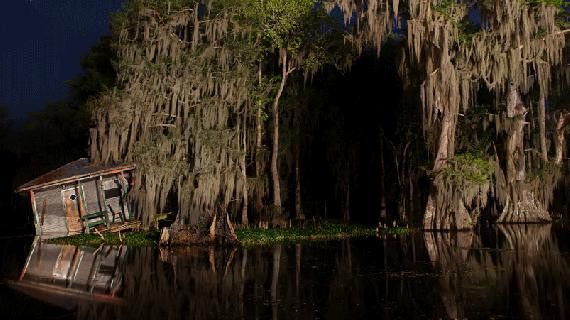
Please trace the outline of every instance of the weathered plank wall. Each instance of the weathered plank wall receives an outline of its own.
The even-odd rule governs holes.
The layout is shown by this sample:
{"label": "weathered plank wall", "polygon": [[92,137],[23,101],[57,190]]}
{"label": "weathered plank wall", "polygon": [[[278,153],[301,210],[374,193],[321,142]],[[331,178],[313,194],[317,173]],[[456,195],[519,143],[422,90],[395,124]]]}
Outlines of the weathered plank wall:
{"label": "weathered plank wall", "polygon": [[[68,233],[65,206],[62,197],[62,191],[71,188],[76,188],[77,193],[77,186],[74,182],[73,184],[61,185],[35,191],[35,197],[37,213],[40,221],[41,235],[48,238],[54,235],[63,235]],[[123,212],[121,201],[121,188],[118,180],[115,175],[103,177],[103,193],[108,195],[105,200],[105,208],[101,207],[97,190],[97,181],[99,178],[81,181],[81,196],[87,214],[103,211],[104,210],[108,212],[109,221],[113,220],[113,211],[117,222],[119,218],[119,213]],[[127,209],[124,216],[130,219]]]}
{"label": "weathered plank wall", "polygon": [[84,197],[85,207],[87,214],[99,212],[103,210],[100,206],[98,201],[96,183],[96,179],[86,181],[82,181],[82,186],[83,192],[82,196]]}
{"label": "weathered plank wall", "polygon": [[52,234],[65,234],[68,232],[65,211],[61,193],[64,187],[65,186],[57,186],[42,190],[39,190],[35,193],[36,207],[40,223],[42,236]]}

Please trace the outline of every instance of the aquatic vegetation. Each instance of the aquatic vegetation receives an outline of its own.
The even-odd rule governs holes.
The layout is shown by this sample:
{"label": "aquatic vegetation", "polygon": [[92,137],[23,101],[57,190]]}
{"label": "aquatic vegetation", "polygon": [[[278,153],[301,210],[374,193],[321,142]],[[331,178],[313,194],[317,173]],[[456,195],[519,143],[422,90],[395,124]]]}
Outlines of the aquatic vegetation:
{"label": "aquatic vegetation", "polygon": [[240,244],[247,246],[261,245],[265,245],[288,242],[320,241],[361,237],[374,236],[376,232],[375,228],[358,225],[350,225],[331,223],[326,223],[312,227],[272,228],[271,229],[251,228],[245,228],[237,229],[236,232]]}
{"label": "aquatic vegetation", "polygon": [[377,235],[405,235],[412,234],[418,231],[416,228],[411,228],[406,226],[406,227],[397,226],[395,227],[388,227],[378,228],[377,231]]}
{"label": "aquatic vegetation", "polygon": [[[331,223],[318,223],[320,224],[286,228],[240,228],[236,229],[237,238],[240,244],[247,246],[273,244],[287,242],[320,241],[358,237],[374,236],[376,232],[375,228],[366,226]],[[156,246],[158,243],[159,235],[159,231],[143,231],[139,232],[129,232],[122,235],[122,242],[117,233],[103,233],[104,240],[99,236],[95,234],[82,234],[57,238],[48,240],[49,243],[58,244],[65,244],[81,246],[98,246],[102,244],[109,245],[148,246]],[[389,234],[397,234],[406,233],[412,229],[395,227],[397,228],[385,228]]]}
{"label": "aquatic vegetation", "polygon": [[104,240],[99,235],[93,234],[81,234],[51,239],[46,241],[49,243],[81,246],[89,246],[96,247],[102,245],[124,245],[138,247],[153,246],[157,245],[159,234],[157,231],[140,231],[138,232],[129,232],[122,234],[120,239],[118,233],[103,233]]}

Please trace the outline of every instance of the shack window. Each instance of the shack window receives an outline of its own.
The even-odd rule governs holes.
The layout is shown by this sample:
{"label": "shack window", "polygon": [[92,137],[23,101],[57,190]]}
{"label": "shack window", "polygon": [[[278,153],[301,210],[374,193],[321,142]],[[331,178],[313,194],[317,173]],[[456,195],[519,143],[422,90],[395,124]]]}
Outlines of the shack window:
{"label": "shack window", "polygon": [[121,195],[121,190],[118,188],[113,188],[104,191],[105,195],[105,199],[115,198],[116,197],[120,197]]}

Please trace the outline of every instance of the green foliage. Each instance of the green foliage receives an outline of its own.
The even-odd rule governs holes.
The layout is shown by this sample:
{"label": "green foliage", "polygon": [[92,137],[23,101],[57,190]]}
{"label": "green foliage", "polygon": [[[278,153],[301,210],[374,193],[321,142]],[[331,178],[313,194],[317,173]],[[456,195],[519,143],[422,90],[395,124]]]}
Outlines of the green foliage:
{"label": "green foliage", "polygon": [[269,49],[276,48],[286,49],[292,51],[298,50],[302,46],[306,30],[305,25],[310,21],[314,6],[314,0],[247,0],[243,3],[245,7],[244,12],[245,18],[250,24],[256,28],[258,33]]}
{"label": "green foliage", "polygon": [[[469,22],[467,16],[469,4],[454,0],[442,0],[432,5],[433,10],[452,22],[458,27],[460,44],[466,44],[471,42],[475,36],[481,32],[481,28]],[[560,12],[557,18],[557,24],[563,29],[569,28],[570,24],[565,7],[570,6],[570,1],[564,0],[525,0],[522,5],[530,6],[545,5],[554,6],[560,8]],[[488,10],[492,10],[494,4],[484,1],[480,1],[479,5],[488,9]],[[546,35],[545,31],[537,33],[536,38],[541,38]]]}
{"label": "green foliage", "polygon": [[265,107],[272,102],[280,80],[280,77],[267,77],[263,76],[261,82],[250,91],[250,97],[254,104],[256,108],[261,108],[261,113],[262,121],[266,121],[270,118]]}
{"label": "green foliage", "polygon": [[557,7],[562,8],[563,6],[568,4],[568,1],[564,0],[525,0],[524,3],[526,5],[532,6],[533,5],[538,5],[543,4]]}
{"label": "green foliage", "polygon": [[139,22],[139,13],[144,10],[153,10],[157,12],[166,14],[169,12],[178,12],[190,8],[194,8],[197,2],[202,0],[128,0],[124,2],[123,9],[111,15],[110,23],[113,37],[118,38],[121,32],[126,26],[135,25]]}
{"label": "green foliage", "polygon": [[[553,6],[559,8],[559,11],[556,17],[556,25],[563,30],[570,28],[570,13],[568,9],[570,6],[570,1],[566,0],[525,0],[523,4],[531,7],[536,6],[542,5]],[[547,34],[541,30],[536,36],[537,39],[542,38]]]}
{"label": "green foliage", "polygon": [[537,31],[537,32],[535,36],[536,39],[540,39],[545,37],[547,35],[547,31],[541,28]]}
{"label": "green foliage", "polygon": [[57,238],[48,240],[47,242],[53,244],[97,247],[101,245],[125,245],[137,247],[148,246],[153,246],[158,243],[159,233],[158,231],[146,231],[144,232],[131,232],[122,234],[122,243],[119,237],[118,233],[103,233],[104,240],[96,234],[81,234]]}
{"label": "green foliage", "polygon": [[468,11],[468,4],[460,2],[459,3],[455,0],[443,0],[432,5],[432,9],[444,17],[448,20],[452,21],[454,24],[458,24],[465,19]]}
{"label": "green foliage", "polygon": [[468,153],[457,155],[448,161],[448,166],[442,170],[441,174],[455,181],[460,186],[468,183],[483,184],[489,182],[492,176],[494,169],[493,163],[490,160]]}
{"label": "green foliage", "polygon": [[559,28],[563,30],[568,29],[570,29],[570,10],[567,8],[570,8],[570,1],[565,0],[561,0],[563,3],[560,11],[556,18],[556,23]]}
{"label": "green foliage", "polygon": [[447,17],[451,17],[452,11],[457,2],[456,0],[443,0],[433,4],[432,9],[437,12]]}
{"label": "green foliage", "polygon": [[126,3],[124,12],[130,11],[131,12],[135,12],[142,9],[151,9],[166,13],[166,12],[171,11],[171,12],[178,11],[185,9],[189,7],[193,7],[199,0],[131,0]]}
{"label": "green foliage", "polygon": [[447,20],[451,21],[455,26],[456,24],[459,34],[459,44],[466,44],[471,42],[475,36],[481,32],[481,28],[471,23],[468,18],[468,4],[463,3],[459,3],[455,0],[443,0],[431,6],[433,10],[443,16]]}
{"label": "green foliage", "polygon": [[244,246],[265,245],[288,242],[322,241],[355,237],[375,236],[376,232],[374,228],[356,225],[347,225],[331,223],[326,223],[318,226],[301,228],[300,227],[277,229],[267,229],[249,228],[237,229],[236,232],[239,242]]}
{"label": "green foliage", "polygon": [[563,30],[568,29],[570,29],[570,15],[568,12],[564,11],[556,17],[556,22],[557,26]]}
{"label": "green foliage", "polygon": [[465,18],[460,21],[458,25],[459,35],[459,42],[462,44],[466,44],[471,42],[475,36],[479,34],[482,30],[481,28],[469,22],[470,21],[466,18]]}
{"label": "green foliage", "polygon": [[416,233],[417,229],[405,227],[384,227],[386,228],[381,228],[378,230],[378,234],[381,235],[404,235]]}
{"label": "green foliage", "polygon": [[458,139],[457,147],[458,153],[467,153],[476,155],[481,157],[489,153],[490,149],[496,140],[496,133],[490,119],[490,115],[493,113],[492,106],[485,104],[480,105],[475,105],[469,108],[463,117],[459,118],[457,141]]}

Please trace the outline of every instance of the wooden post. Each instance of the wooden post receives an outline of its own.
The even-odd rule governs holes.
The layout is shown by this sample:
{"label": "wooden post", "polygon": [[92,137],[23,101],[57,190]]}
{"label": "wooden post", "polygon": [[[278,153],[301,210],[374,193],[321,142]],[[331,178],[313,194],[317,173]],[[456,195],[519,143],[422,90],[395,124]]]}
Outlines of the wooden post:
{"label": "wooden post", "polygon": [[87,214],[84,199],[84,197],[82,185],[80,180],[77,180],[76,185],[76,194],[78,198],[79,212],[80,220],[84,226],[84,229],[90,229],[84,225],[82,218]]}
{"label": "wooden post", "polygon": [[99,208],[101,212],[106,212],[106,201],[103,189],[102,180],[103,182],[103,177],[101,176],[98,177],[100,178],[96,180],[96,187],[99,205]]}
{"label": "wooden post", "polygon": [[36,231],[36,236],[41,236],[41,229],[40,222],[36,206],[35,195],[34,191],[32,190],[30,190],[30,197],[32,209],[34,217],[34,223]]}
{"label": "wooden post", "polygon": [[[126,192],[124,195],[123,192],[123,188],[129,187],[128,186],[128,182],[124,176],[124,172],[122,170],[120,173],[116,175],[117,180],[119,181],[120,191],[120,201],[121,211],[120,215],[122,222],[126,222],[127,221],[126,216],[125,202],[125,198]],[[125,182],[126,186],[122,186]]]}

